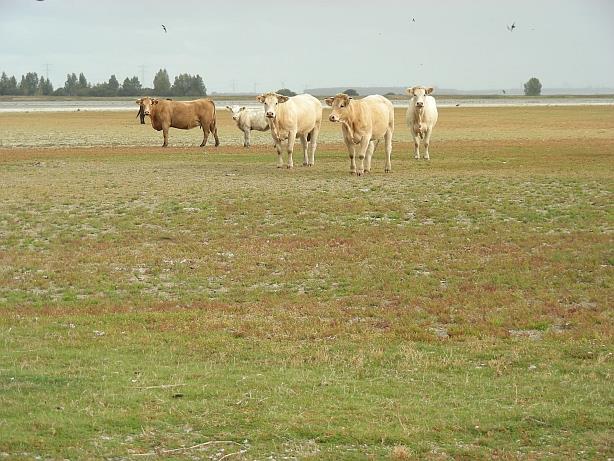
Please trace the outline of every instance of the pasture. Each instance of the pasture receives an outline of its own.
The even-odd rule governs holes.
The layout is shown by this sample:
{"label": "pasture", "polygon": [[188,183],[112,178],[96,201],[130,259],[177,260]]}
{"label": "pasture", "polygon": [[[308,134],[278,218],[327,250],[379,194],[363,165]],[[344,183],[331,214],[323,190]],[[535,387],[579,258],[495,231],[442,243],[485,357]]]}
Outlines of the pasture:
{"label": "pasture", "polygon": [[371,175],[352,178],[339,127],[324,119],[314,168],[277,169],[269,133],[252,132],[252,149],[241,148],[242,138],[226,111],[217,109],[221,147],[198,148],[203,132],[170,130],[169,148],[161,149],[162,134],[138,123],[135,112],[97,112],[0,114],[0,458],[13,459],[270,459],[602,459],[614,457],[612,302],[613,263],[614,107],[443,108],[431,141],[431,162],[413,160],[403,110],[397,110],[391,174],[384,174],[382,145],[375,153]]}

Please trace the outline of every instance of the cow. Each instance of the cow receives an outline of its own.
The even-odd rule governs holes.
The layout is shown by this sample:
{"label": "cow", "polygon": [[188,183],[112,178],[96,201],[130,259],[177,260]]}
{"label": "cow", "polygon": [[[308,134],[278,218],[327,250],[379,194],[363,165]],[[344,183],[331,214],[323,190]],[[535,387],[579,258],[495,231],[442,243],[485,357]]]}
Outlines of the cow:
{"label": "cow", "polygon": [[170,127],[181,129],[190,129],[199,126],[202,128],[204,137],[200,147],[204,147],[208,139],[209,133],[213,133],[215,140],[215,146],[219,146],[219,141],[216,124],[216,110],[214,102],[209,99],[201,99],[183,102],[145,97],[137,99],[136,103],[144,106],[144,114],[150,116],[152,127],[158,131],[163,131],[164,142],[162,147],[168,147],[168,131]]}
{"label": "cow", "polygon": [[429,151],[429,147],[431,135],[438,118],[438,114],[435,99],[429,95],[433,92],[433,87],[428,87],[416,86],[407,88],[407,94],[410,95],[410,100],[406,115],[406,121],[414,141],[414,159],[420,159],[420,140],[423,139],[425,148],[424,159],[430,160]]}
{"label": "cow", "polygon": [[[394,109],[392,103],[385,97],[378,95],[373,95],[355,100],[346,94],[340,93],[333,97],[326,98],[325,103],[333,108],[328,120],[337,123],[341,123],[344,140],[349,153],[350,161],[350,173],[360,176],[371,171],[371,159],[377,143],[383,138],[385,142],[385,148],[386,158],[384,172],[391,172],[391,164],[392,140],[394,129]],[[357,168],[355,158],[356,150],[358,154],[359,163]],[[364,161],[366,157],[366,166]]]}
{"label": "cow", "polygon": [[263,110],[246,109],[245,107],[239,107],[238,105],[226,106],[226,108],[232,113],[232,117],[238,127],[244,134],[244,147],[250,147],[251,143],[251,130],[266,131],[270,128],[266,117]]}
{"label": "cow", "polygon": [[145,120],[144,107],[142,104],[140,104],[139,111],[137,114],[137,118],[140,117],[140,122],[141,124],[145,124]]}
{"label": "cow", "polygon": [[302,94],[290,97],[270,92],[258,95],[257,100],[264,105],[265,116],[268,122],[278,155],[277,168],[283,168],[282,149],[282,142],[287,140],[287,168],[293,168],[293,153],[296,136],[300,138],[302,144],[304,157],[303,166],[313,166],[315,161],[315,152],[322,119],[322,106],[319,100],[308,94]]}

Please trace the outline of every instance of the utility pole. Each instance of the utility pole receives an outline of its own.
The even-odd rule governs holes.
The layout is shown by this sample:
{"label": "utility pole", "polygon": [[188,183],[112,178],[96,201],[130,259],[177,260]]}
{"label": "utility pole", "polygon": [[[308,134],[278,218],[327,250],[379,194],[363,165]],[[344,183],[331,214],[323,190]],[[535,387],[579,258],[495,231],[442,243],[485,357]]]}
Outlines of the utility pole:
{"label": "utility pole", "polygon": [[45,70],[46,80],[49,80],[49,72],[50,64],[46,63],[45,66]]}
{"label": "utility pole", "polygon": [[141,73],[141,84],[144,88],[145,84],[145,67],[147,67],[143,64],[137,67],[140,69]]}

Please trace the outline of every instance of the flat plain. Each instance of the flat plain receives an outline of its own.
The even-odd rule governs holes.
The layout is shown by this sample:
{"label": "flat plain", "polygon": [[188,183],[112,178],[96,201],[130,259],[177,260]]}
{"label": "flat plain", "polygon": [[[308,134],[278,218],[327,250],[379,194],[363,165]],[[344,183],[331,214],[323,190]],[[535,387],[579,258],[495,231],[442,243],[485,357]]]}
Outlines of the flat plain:
{"label": "flat plain", "polygon": [[[362,178],[352,177],[338,126],[325,121],[314,168],[277,169],[269,133],[255,133],[252,149],[241,148],[242,136],[223,109],[218,111],[221,147],[198,148],[202,132],[171,130],[168,149],[161,149],[162,136],[127,112],[91,112],[0,114],[0,459],[355,459],[604,459],[614,457],[614,416],[612,319],[614,150],[614,106],[471,108],[443,108],[432,141],[430,162],[413,160],[403,110],[397,110],[392,174],[384,174],[381,146],[375,153],[372,173]],[[303,159],[299,146],[295,151],[295,166]]]}

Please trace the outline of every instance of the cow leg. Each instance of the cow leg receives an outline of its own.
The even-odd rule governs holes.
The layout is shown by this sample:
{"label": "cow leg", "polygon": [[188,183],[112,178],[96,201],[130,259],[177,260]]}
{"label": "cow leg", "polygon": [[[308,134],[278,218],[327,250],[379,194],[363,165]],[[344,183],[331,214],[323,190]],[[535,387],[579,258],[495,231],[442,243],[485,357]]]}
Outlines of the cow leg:
{"label": "cow leg", "polygon": [[309,162],[308,161],[308,143],[307,139],[305,135],[301,135],[300,138],[303,150],[303,166],[308,166]]}
{"label": "cow leg", "polygon": [[213,134],[215,141],[215,147],[217,147],[221,144],[220,143],[217,130],[216,121],[214,120],[211,124],[211,131]]}
{"label": "cow leg", "polygon": [[203,124],[201,124],[201,125],[203,132],[203,140],[200,146],[201,147],[205,147],[207,143],[209,134],[209,128],[207,125]]}
{"label": "cow leg", "polygon": [[164,139],[162,147],[167,147],[168,145],[168,136],[169,126],[163,126],[162,130],[163,132],[163,139]]}
{"label": "cow leg", "polygon": [[278,156],[277,168],[283,168],[282,146],[281,141],[275,140],[275,146]]}
{"label": "cow leg", "polygon": [[371,135],[363,136],[363,137],[358,147],[359,150],[358,155],[359,164],[356,173],[358,176],[362,176],[364,173],[364,162],[367,151],[371,142]]}
{"label": "cow leg", "polygon": [[369,173],[371,169],[371,162],[374,151],[376,147],[376,143],[373,140],[369,142],[369,143],[366,154],[366,160],[365,173]]}
{"label": "cow leg", "polygon": [[416,159],[420,159],[419,147],[420,145],[420,139],[417,133],[413,133],[414,145],[414,158]]}
{"label": "cow leg", "polygon": [[290,131],[289,133],[288,140],[288,144],[287,148],[288,158],[287,168],[289,169],[293,168],[293,154],[294,146],[296,138],[296,132],[294,131]]}
{"label": "cow leg", "polygon": [[385,168],[385,172],[391,172],[391,163],[392,141],[393,133],[392,129],[388,129],[385,134],[384,138],[385,144],[385,151],[386,159]]}
{"label": "cow leg", "polygon": [[350,162],[350,174],[355,175],[356,173],[355,151],[355,145],[353,142],[346,140],[346,146],[348,150]]}
{"label": "cow leg", "polygon": [[242,145],[246,148],[250,146],[250,135],[251,131],[247,128],[243,130],[244,136],[244,145]]}
{"label": "cow leg", "polygon": [[432,133],[432,127],[429,127],[426,132],[426,134],[424,140],[424,147],[425,151],[424,158],[426,160],[430,160],[429,151],[430,138]]}
{"label": "cow leg", "polygon": [[319,134],[320,126],[316,125],[310,134],[310,138],[308,146],[309,158],[309,165],[314,167],[315,161],[315,153],[317,146],[317,142]]}

